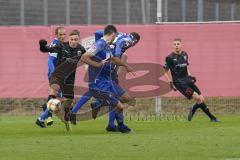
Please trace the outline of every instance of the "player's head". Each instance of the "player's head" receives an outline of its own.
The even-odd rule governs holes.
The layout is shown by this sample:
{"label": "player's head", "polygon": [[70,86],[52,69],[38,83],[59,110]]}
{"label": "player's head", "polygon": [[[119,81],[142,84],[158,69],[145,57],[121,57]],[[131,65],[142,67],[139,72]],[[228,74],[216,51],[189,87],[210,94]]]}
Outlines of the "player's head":
{"label": "player's head", "polygon": [[108,43],[112,43],[115,38],[117,30],[115,26],[113,25],[107,25],[104,29],[104,36],[106,40]]}
{"label": "player's head", "polygon": [[140,38],[140,35],[136,32],[132,32],[131,31],[130,36],[132,40],[131,46],[130,47],[134,46],[135,45],[139,42]]}
{"label": "player's head", "polygon": [[77,30],[72,30],[69,35],[69,46],[72,48],[76,48],[78,45],[80,41],[80,32]]}
{"label": "player's head", "polygon": [[55,33],[56,37],[61,43],[65,41],[66,33],[66,31],[64,27],[62,26],[60,26],[55,29]]}
{"label": "player's head", "polygon": [[181,51],[182,44],[182,40],[179,38],[175,38],[173,41],[173,48],[176,53],[180,53]]}

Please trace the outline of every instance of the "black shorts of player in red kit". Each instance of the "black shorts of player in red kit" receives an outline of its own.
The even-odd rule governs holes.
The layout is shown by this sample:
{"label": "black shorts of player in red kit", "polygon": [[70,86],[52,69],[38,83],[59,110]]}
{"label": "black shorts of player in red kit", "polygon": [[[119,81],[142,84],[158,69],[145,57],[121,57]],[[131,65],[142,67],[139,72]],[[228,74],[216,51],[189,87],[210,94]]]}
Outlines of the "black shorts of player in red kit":
{"label": "black shorts of player in red kit", "polygon": [[199,89],[192,80],[188,77],[182,77],[184,78],[179,78],[173,82],[174,85],[176,89],[186,97],[186,98],[191,99],[192,99],[192,96],[194,92],[198,93],[200,96],[201,92]]}
{"label": "black shorts of player in red kit", "polygon": [[62,64],[58,66],[52,74],[50,78],[50,85],[54,84],[58,84],[59,85],[62,92],[62,96],[69,99],[74,99],[74,84],[75,80],[76,68],[77,62],[67,62],[67,61]]}

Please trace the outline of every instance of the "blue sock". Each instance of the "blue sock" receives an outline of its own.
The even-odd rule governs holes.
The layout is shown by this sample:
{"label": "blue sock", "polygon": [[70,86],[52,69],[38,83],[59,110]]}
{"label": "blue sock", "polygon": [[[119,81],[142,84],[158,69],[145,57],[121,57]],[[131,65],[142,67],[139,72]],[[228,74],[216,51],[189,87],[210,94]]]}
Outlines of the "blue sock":
{"label": "blue sock", "polygon": [[123,112],[119,112],[121,113],[116,113],[116,114],[115,117],[116,115],[116,120],[119,126],[124,125],[124,117]]}
{"label": "blue sock", "polygon": [[46,108],[44,112],[43,112],[39,118],[40,121],[42,121],[46,120],[49,116],[49,110]]}
{"label": "blue sock", "polygon": [[57,94],[57,97],[62,97],[62,93],[60,89]]}
{"label": "blue sock", "polygon": [[47,104],[45,102],[42,106],[43,111],[45,111],[47,108]]}
{"label": "blue sock", "polygon": [[81,107],[92,97],[92,94],[90,92],[86,92],[78,101],[73,107],[72,112],[76,114]]}
{"label": "blue sock", "polygon": [[111,127],[114,127],[115,114],[116,114],[115,110],[113,108],[111,111],[110,109],[109,116],[109,124],[107,124]]}
{"label": "blue sock", "polygon": [[[47,108],[47,104],[46,103],[42,106],[43,110],[44,112]],[[52,117],[52,113],[49,112],[47,119],[49,117]]]}

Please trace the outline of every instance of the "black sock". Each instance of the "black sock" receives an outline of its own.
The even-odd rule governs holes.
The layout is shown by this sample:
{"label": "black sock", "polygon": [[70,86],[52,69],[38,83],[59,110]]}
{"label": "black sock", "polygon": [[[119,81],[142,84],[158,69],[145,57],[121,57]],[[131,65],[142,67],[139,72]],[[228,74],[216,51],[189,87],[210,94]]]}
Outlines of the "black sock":
{"label": "black sock", "polygon": [[192,116],[195,114],[196,110],[200,107],[199,104],[197,104],[197,103],[193,105],[192,110]]}
{"label": "black sock", "polygon": [[65,111],[64,118],[66,121],[70,121],[69,120],[70,116],[69,118],[70,112],[72,109],[72,107],[64,107],[64,113]]}
{"label": "black sock", "polygon": [[55,99],[57,97],[54,95],[49,95],[48,98],[47,102],[48,101],[51,99]]}
{"label": "black sock", "polygon": [[216,119],[216,117],[211,114],[208,108],[204,102],[198,105],[200,106],[200,107],[206,115],[209,115],[207,116],[211,119]]}

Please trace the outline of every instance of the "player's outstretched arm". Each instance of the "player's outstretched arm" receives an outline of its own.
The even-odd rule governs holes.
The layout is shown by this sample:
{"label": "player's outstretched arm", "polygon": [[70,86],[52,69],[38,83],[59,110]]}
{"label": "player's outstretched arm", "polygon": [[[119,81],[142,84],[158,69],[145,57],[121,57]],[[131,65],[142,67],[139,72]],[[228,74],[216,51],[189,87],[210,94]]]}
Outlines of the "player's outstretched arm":
{"label": "player's outstretched arm", "polygon": [[[123,55],[122,53],[121,60],[122,61],[127,63],[127,57],[125,53]],[[118,69],[117,73],[119,74],[123,71],[121,70],[125,67],[120,66]]]}
{"label": "player's outstretched arm", "polygon": [[189,77],[191,81],[195,83],[197,81],[196,77],[192,76],[190,71],[189,70],[188,68],[187,70],[188,74],[188,78]]}
{"label": "player's outstretched arm", "polygon": [[167,82],[171,82],[172,81],[169,70],[168,69],[164,69],[165,71],[164,76],[167,81]]}
{"label": "player's outstretched arm", "polygon": [[51,47],[47,46],[47,41],[44,39],[40,39],[42,40],[39,40],[40,51],[43,52],[53,52],[60,53],[61,51],[60,46]]}
{"label": "player's outstretched arm", "polygon": [[167,81],[167,83],[168,81],[172,90],[176,91],[176,89],[173,83],[171,75],[169,70],[165,68],[165,71],[164,76]]}
{"label": "player's outstretched arm", "polygon": [[112,64],[113,63],[117,65],[125,67],[128,72],[133,72],[134,71],[132,67],[128,64],[126,64],[128,63],[122,60],[118,57],[111,57]]}
{"label": "player's outstretched arm", "polygon": [[82,55],[81,60],[83,62],[94,67],[100,67],[104,65],[107,61],[107,59],[103,60],[100,62],[93,61],[91,58],[92,57],[92,53],[88,52],[86,52],[86,53]]}

